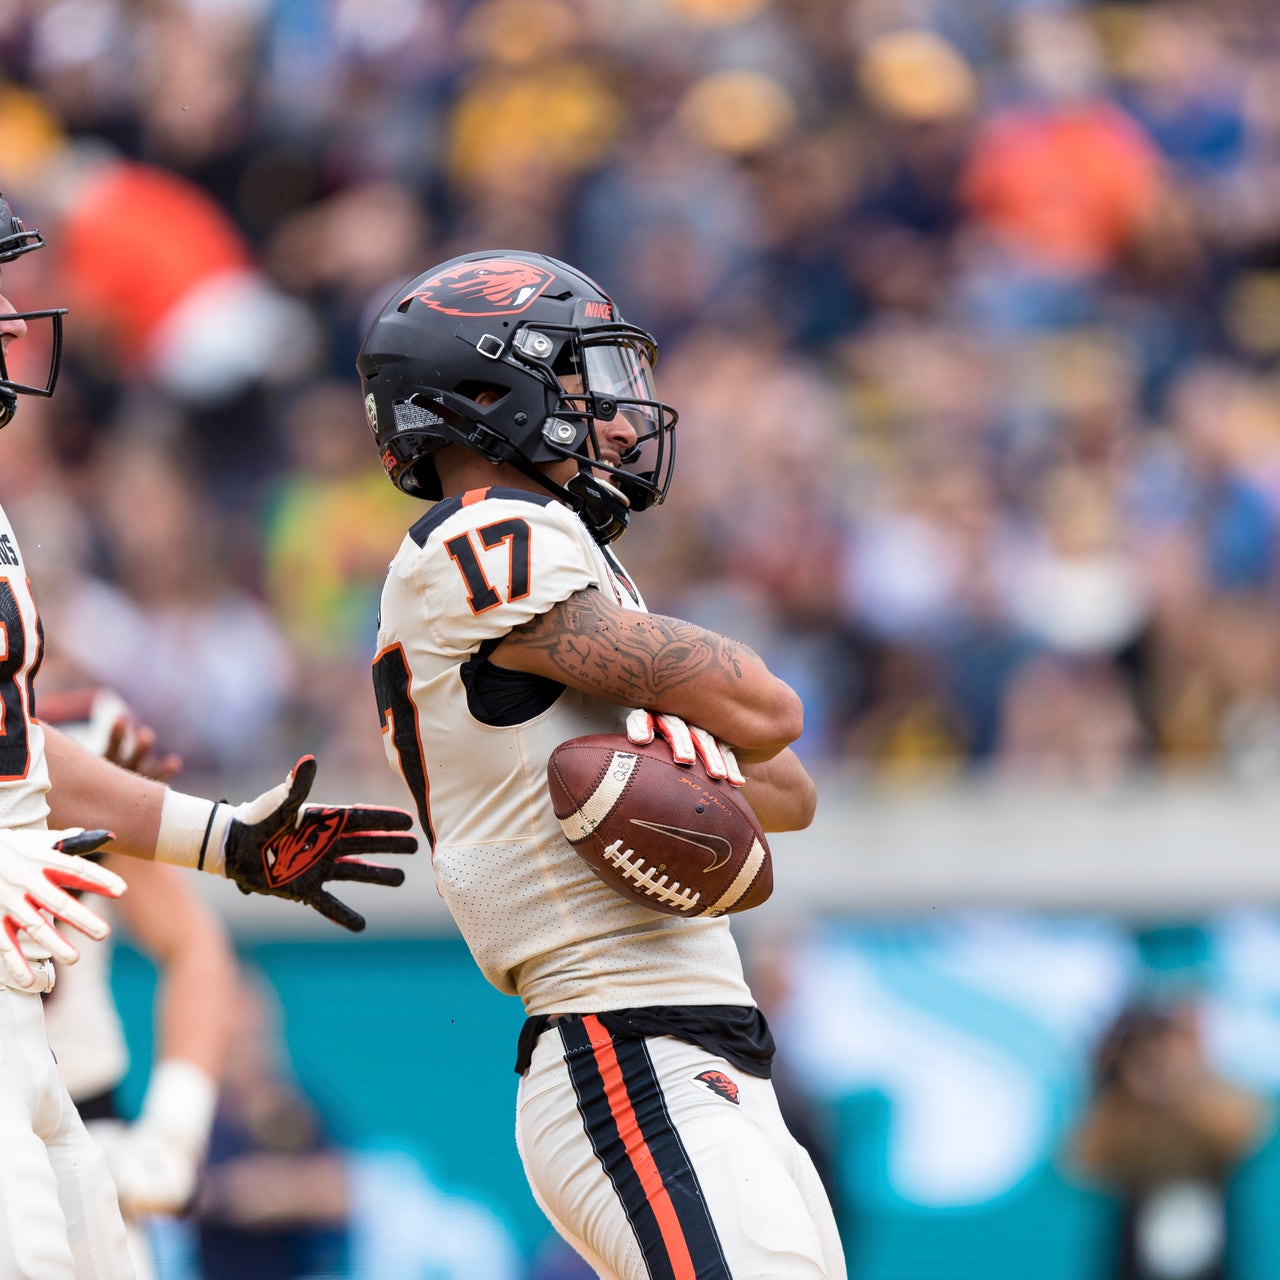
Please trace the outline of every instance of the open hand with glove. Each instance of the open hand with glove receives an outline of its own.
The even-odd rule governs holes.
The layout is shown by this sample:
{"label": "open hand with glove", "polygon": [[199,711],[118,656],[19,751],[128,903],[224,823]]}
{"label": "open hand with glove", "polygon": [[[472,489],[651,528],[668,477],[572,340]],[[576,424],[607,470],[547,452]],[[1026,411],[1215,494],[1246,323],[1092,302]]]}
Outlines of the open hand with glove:
{"label": "open hand with glove", "polygon": [[409,831],[414,821],[408,811],[384,806],[303,804],[315,780],[316,760],[308,755],[299,760],[285,781],[251,801],[236,806],[199,799],[170,790],[165,797],[157,856],[231,879],[244,892],[283,897],[305,903],[344,928],[357,932],[365,929],[365,919],[326,888],[330,882],[345,881],[395,887],[404,881],[404,870],[369,861],[358,855],[406,855],[416,852],[418,841]]}

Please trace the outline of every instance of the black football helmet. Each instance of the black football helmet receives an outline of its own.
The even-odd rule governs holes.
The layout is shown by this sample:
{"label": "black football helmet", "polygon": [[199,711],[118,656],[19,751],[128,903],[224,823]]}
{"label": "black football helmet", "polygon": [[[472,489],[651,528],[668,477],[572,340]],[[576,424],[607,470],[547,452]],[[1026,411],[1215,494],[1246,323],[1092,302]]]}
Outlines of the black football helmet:
{"label": "black football helmet", "polygon": [[[434,501],[443,495],[433,455],[448,444],[459,443],[496,463],[510,463],[577,511],[599,543],[608,544],[626,528],[631,513],[663,502],[674,464],[676,411],[656,398],[651,375],[658,351],[650,334],[622,321],[612,300],[589,278],[563,262],[533,252],[496,250],[461,255],[429,270],[397,290],[372,323],[357,358],[367,418],[389,478],[406,493]],[[600,460],[595,424],[625,414],[637,439],[616,466]],[[579,472],[562,487],[538,468],[567,458],[578,460]],[[484,391],[498,396],[484,407],[476,399]]]}
{"label": "black football helmet", "polygon": [[[65,308],[18,312],[0,318],[19,319],[25,322],[47,320],[51,322],[52,332],[49,347],[49,363],[43,386],[19,382],[11,379],[1,343],[0,348],[0,427],[7,425],[17,412],[17,394],[29,394],[45,397],[52,396],[60,368],[62,344],[62,317],[68,313]],[[28,230],[13,212],[6,198],[0,193],[0,265],[9,263],[24,254],[43,247],[46,242],[38,230]]]}

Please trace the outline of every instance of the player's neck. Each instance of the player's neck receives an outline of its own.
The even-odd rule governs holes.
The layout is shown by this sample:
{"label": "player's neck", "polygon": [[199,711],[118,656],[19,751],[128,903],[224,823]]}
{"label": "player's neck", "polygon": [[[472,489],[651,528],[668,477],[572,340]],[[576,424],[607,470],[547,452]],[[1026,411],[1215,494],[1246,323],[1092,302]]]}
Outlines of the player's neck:
{"label": "player's neck", "polygon": [[546,495],[548,490],[533,479],[509,464],[495,464],[467,450],[457,449],[458,456],[445,457],[451,450],[442,451],[436,459],[444,496],[453,496],[477,489],[502,487]]}

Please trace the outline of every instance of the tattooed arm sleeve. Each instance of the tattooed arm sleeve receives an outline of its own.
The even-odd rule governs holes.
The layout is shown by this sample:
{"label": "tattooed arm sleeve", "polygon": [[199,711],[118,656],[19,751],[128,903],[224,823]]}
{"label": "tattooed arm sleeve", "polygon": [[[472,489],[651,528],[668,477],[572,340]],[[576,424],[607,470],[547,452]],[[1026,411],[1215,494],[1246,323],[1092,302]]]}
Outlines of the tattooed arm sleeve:
{"label": "tattooed arm sleeve", "polygon": [[647,708],[684,717],[733,746],[747,761],[768,759],[800,736],[803,712],[796,694],[772,673],[749,647],[682,619],[621,608],[592,587],[580,591],[512,631],[490,656],[498,665],[546,677],[621,705]]}

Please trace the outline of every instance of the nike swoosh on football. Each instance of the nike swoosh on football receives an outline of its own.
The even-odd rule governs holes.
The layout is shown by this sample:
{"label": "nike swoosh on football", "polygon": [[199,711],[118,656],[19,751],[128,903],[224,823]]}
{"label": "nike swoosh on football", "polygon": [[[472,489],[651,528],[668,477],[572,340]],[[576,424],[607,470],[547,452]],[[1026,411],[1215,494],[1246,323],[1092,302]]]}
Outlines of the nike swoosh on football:
{"label": "nike swoosh on football", "polygon": [[661,823],[632,818],[631,823],[669,836],[675,839],[701,848],[711,856],[712,860],[706,869],[707,872],[715,870],[726,863],[733,851],[732,843],[725,837],[709,833],[696,832]]}

